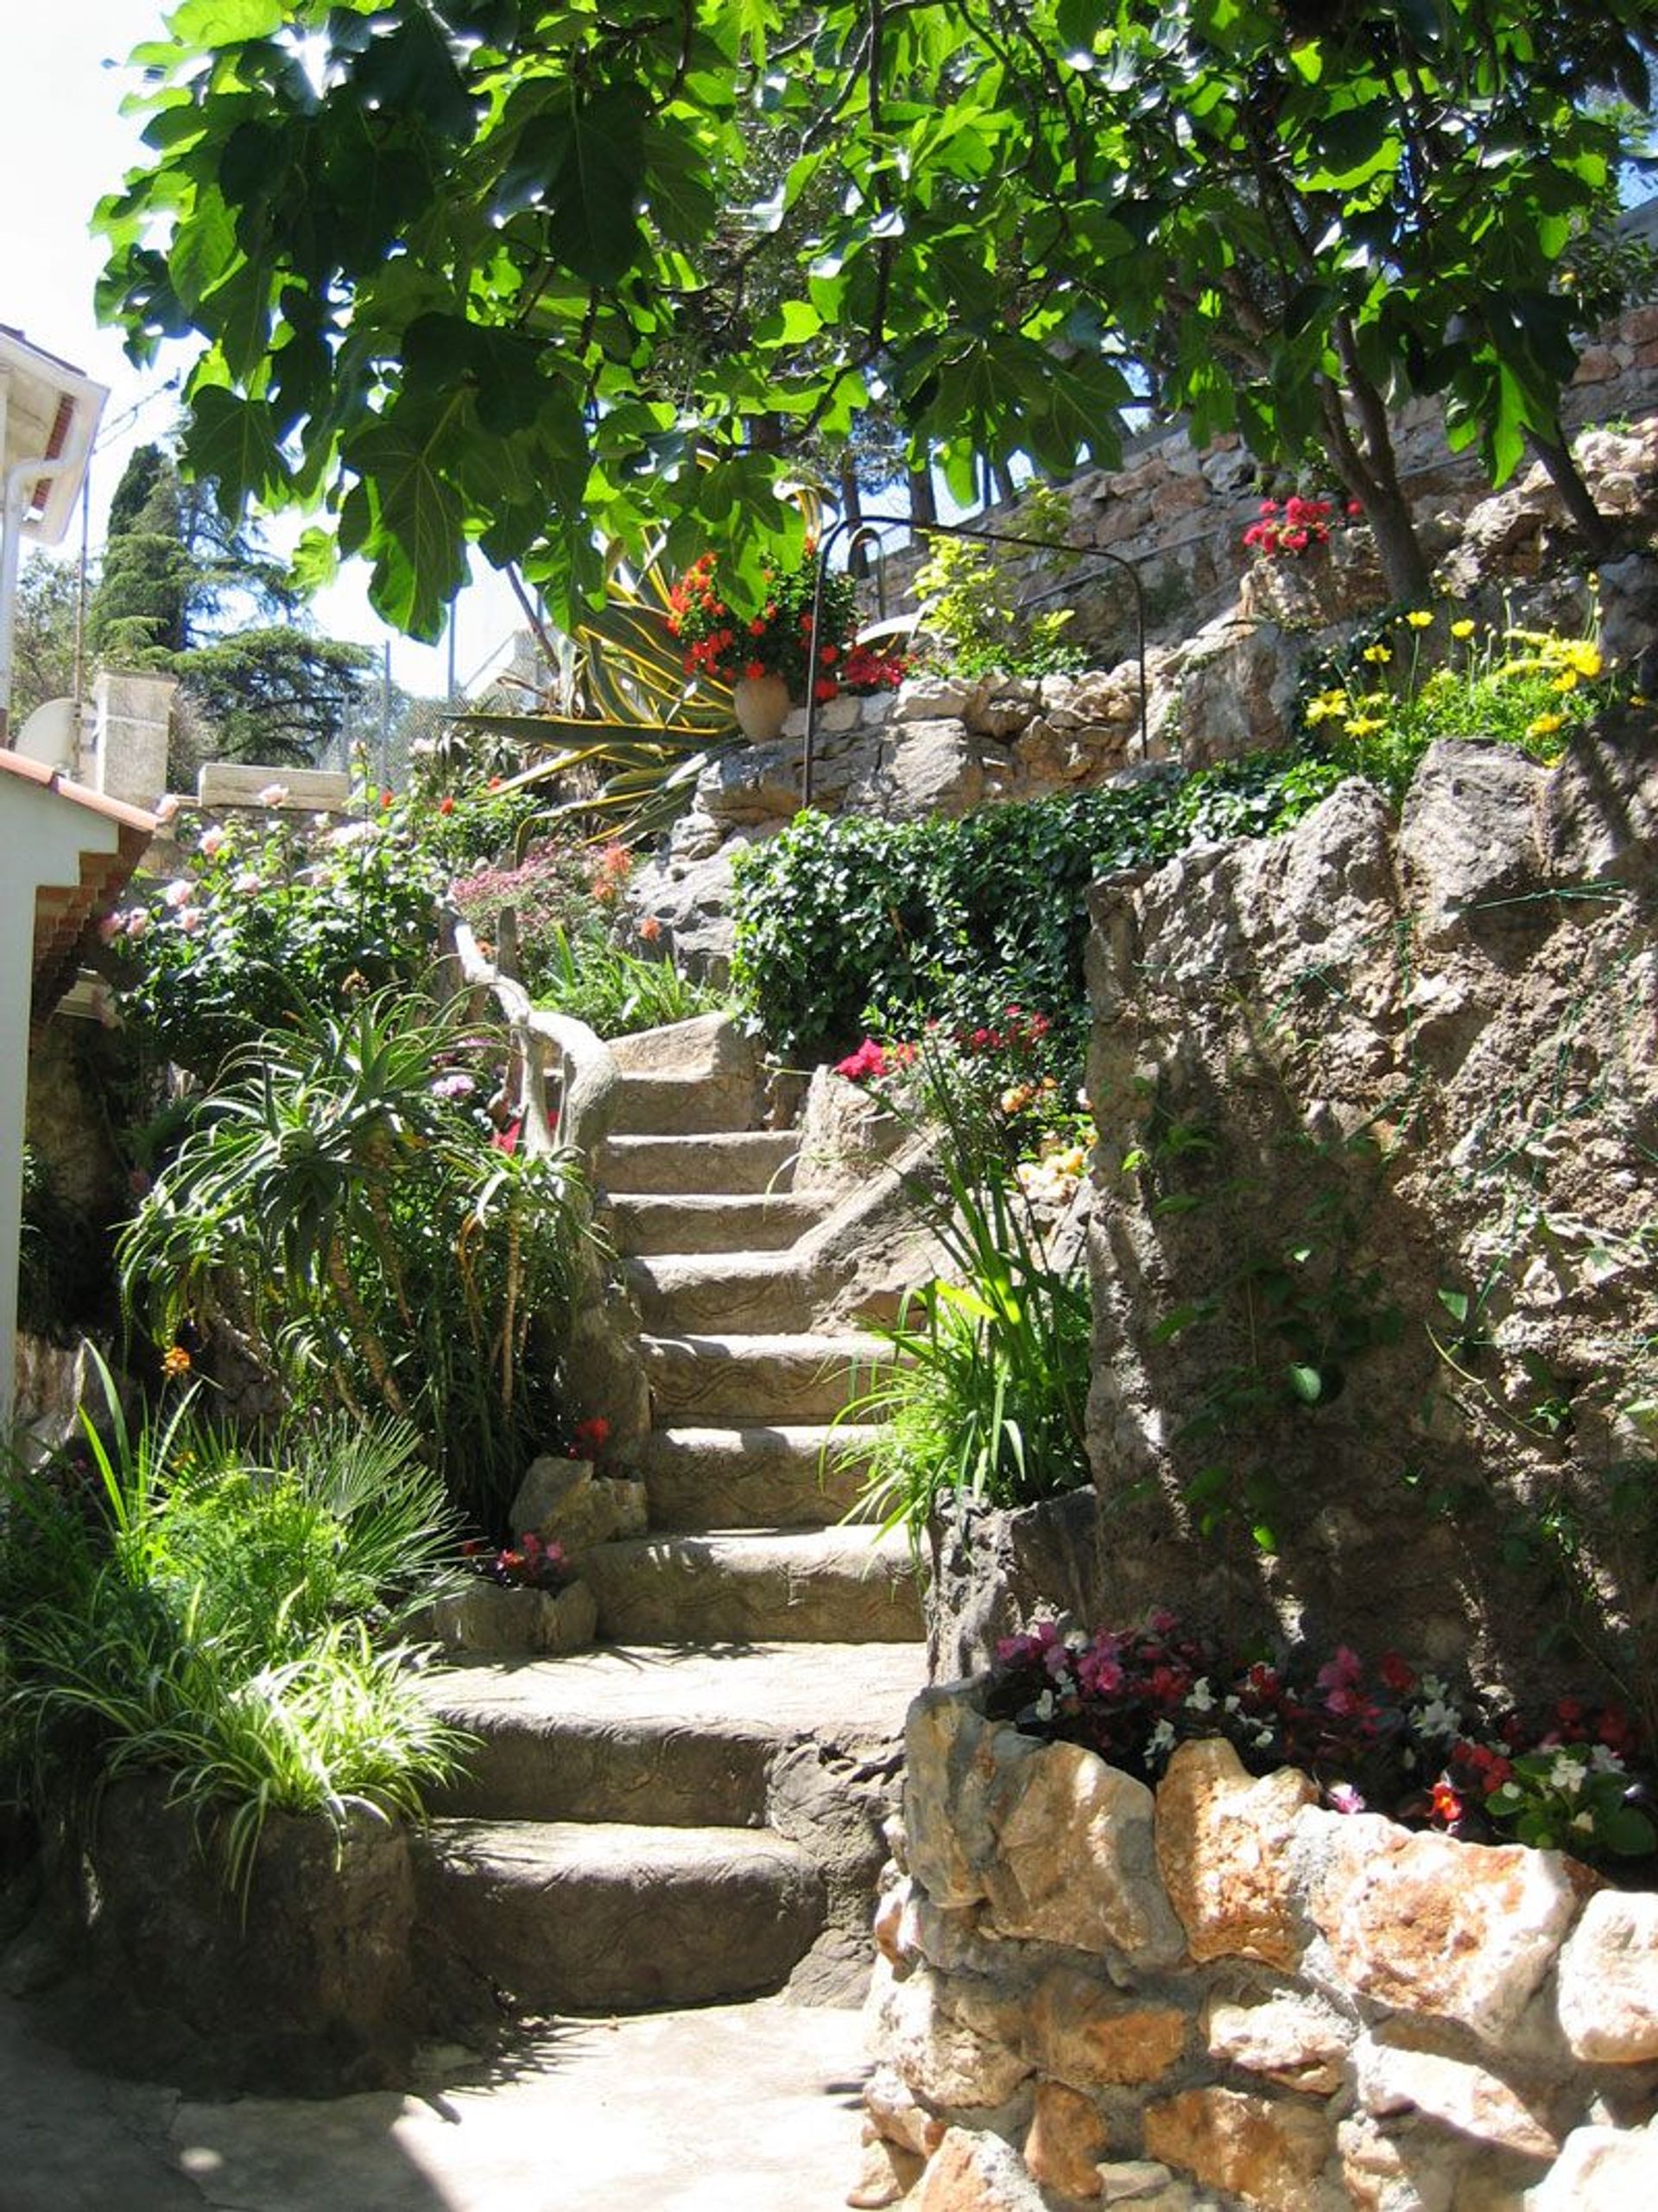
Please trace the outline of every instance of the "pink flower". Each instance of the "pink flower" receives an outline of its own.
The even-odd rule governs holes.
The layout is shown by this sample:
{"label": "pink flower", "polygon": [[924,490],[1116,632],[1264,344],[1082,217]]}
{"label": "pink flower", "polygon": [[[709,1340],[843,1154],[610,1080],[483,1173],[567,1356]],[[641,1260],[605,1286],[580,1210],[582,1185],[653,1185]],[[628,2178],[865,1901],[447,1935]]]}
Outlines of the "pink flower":
{"label": "pink flower", "polygon": [[269,809],[281,808],[289,797],[289,788],[279,783],[273,783],[261,789],[256,795],[256,803],[262,807]]}
{"label": "pink flower", "polygon": [[1342,1782],[1332,1784],[1326,1794],[1332,1809],[1344,1814],[1357,1814],[1365,1811],[1365,1800],[1355,1786],[1347,1783]]}
{"label": "pink flower", "polygon": [[126,935],[130,938],[139,938],[148,934],[152,925],[150,915],[147,910],[140,908],[130,911],[125,918]]}
{"label": "pink flower", "polygon": [[887,1056],[882,1046],[871,1038],[865,1037],[856,1051],[835,1065],[834,1072],[845,1079],[857,1082],[877,1079],[888,1073]]}
{"label": "pink flower", "polygon": [[211,859],[219,852],[228,841],[228,833],[222,826],[215,825],[204,831],[199,842],[199,849],[203,856]]}
{"label": "pink flower", "polygon": [[199,929],[203,919],[202,909],[187,904],[178,910],[175,916],[178,927],[183,934],[193,935]]}
{"label": "pink flower", "polygon": [[168,884],[162,895],[163,902],[169,909],[176,910],[185,907],[193,896],[194,885],[187,879],[175,879]]}

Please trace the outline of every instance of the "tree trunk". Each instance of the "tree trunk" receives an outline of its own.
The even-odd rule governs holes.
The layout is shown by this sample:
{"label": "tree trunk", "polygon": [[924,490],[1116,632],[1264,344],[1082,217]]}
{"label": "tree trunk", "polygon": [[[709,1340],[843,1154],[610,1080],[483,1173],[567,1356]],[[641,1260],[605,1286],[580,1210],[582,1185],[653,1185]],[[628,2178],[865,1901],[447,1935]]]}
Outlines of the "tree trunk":
{"label": "tree trunk", "polygon": [[850,574],[861,581],[868,579],[870,566],[868,542],[857,535],[857,528],[862,518],[862,501],[855,457],[850,447],[843,449],[837,467],[842,519],[852,526],[852,542],[847,562]]}
{"label": "tree trunk", "polygon": [[930,469],[911,469],[907,472],[911,526],[921,527],[938,522],[936,495]]}
{"label": "tree trunk", "polygon": [[1374,389],[1360,378],[1355,391],[1365,431],[1363,448],[1348,419],[1340,388],[1326,378],[1320,383],[1321,442],[1340,482],[1362,507],[1371,527],[1383,573],[1391,598],[1408,605],[1424,604],[1430,595],[1431,569],[1417,536],[1409,505],[1399,484],[1384,407]]}
{"label": "tree trunk", "polygon": [[1573,457],[1562,430],[1557,422],[1553,436],[1547,437],[1534,430],[1528,434],[1529,442],[1547,471],[1588,552],[1598,564],[1614,559],[1623,549],[1615,523],[1599,510]]}

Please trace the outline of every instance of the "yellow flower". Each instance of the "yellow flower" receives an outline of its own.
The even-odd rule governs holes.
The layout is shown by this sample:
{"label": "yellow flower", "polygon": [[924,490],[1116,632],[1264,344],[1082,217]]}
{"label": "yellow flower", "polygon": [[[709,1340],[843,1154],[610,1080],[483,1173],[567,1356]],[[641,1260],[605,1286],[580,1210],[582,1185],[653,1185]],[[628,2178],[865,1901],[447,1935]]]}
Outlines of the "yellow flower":
{"label": "yellow flower", "polygon": [[1390,649],[1380,643],[1364,649],[1362,656],[1368,663],[1383,664],[1389,662],[1392,657]]}
{"label": "yellow flower", "polygon": [[1305,718],[1308,723],[1315,725],[1343,712],[1347,703],[1343,694],[1332,692],[1316,696],[1307,706]]}
{"label": "yellow flower", "polygon": [[1602,675],[1604,665],[1603,657],[1598,647],[1587,641],[1579,641],[1566,647],[1566,661],[1576,674],[1588,680],[1594,680]]}
{"label": "yellow flower", "polygon": [[162,1375],[168,1379],[175,1379],[189,1372],[193,1365],[192,1357],[188,1350],[181,1345],[173,1344],[163,1355],[161,1363]]}
{"label": "yellow flower", "polygon": [[1551,735],[1564,727],[1564,717],[1557,713],[1546,713],[1535,717],[1527,726],[1526,736],[1533,738]]}
{"label": "yellow flower", "polygon": [[1474,633],[1475,623],[1470,618],[1462,618],[1452,624],[1450,634],[1454,639],[1465,640]]}
{"label": "yellow flower", "polygon": [[1010,1115],[1022,1112],[1033,1102],[1036,1094],[1034,1087],[1028,1084],[1021,1084],[1009,1087],[1002,1093],[1000,1101],[1003,1111]]}
{"label": "yellow flower", "polygon": [[1554,680],[1552,688],[1559,693],[1569,693],[1578,687],[1579,677],[1578,670],[1573,668],[1566,668]]}
{"label": "yellow flower", "polygon": [[1408,612],[1406,618],[1408,624],[1414,629],[1421,630],[1431,626],[1434,618],[1432,612],[1426,610],[1415,609]]}
{"label": "yellow flower", "polygon": [[1366,716],[1358,716],[1348,719],[1344,725],[1345,733],[1351,737],[1360,738],[1369,735],[1383,726],[1381,720],[1376,718]]}
{"label": "yellow flower", "polygon": [[1644,695],[1637,693],[1630,693],[1629,703],[1631,707],[1643,708],[1647,707],[1649,703]]}

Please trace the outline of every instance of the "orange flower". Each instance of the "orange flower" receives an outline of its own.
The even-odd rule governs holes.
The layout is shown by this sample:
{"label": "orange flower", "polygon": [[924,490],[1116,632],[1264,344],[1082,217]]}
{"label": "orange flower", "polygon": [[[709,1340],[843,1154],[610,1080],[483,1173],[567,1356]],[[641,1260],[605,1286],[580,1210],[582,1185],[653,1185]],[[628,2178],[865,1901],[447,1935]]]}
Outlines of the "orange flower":
{"label": "orange flower", "polygon": [[662,924],[655,916],[647,915],[638,922],[637,932],[640,940],[646,943],[654,943],[659,940],[662,933]]}
{"label": "orange flower", "polygon": [[191,1372],[193,1363],[191,1354],[186,1347],[175,1343],[168,1347],[161,1362],[162,1375],[168,1379],[176,1379]]}

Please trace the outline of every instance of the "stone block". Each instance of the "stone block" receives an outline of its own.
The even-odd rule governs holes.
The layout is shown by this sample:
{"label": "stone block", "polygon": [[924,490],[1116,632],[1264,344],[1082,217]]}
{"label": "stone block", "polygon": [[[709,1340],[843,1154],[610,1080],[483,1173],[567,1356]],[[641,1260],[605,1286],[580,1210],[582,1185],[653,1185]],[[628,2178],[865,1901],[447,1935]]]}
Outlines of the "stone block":
{"label": "stone block", "polygon": [[1293,1824],[1300,1810],[1316,1801],[1317,1787],[1309,1778],[1288,1768],[1257,1780],[1249,1777],[1231,1745],[1218,1740],[1183,1744],[1176,1750],[1156,1798],[1157,1861],[1194,1959],[1246,1956],[1284,1968],[1295,1965],[1303,1943],[1293,1907],[1287,1851]]}
{"label": "stone block", "polygon": [[1150,2157],[1192,2174],[1205,2185],[1230,2191],[1268,2212],[1335,2212],[1340,2195],[1321,2177],[1334,2144],[1333,2126],[1324,2111],[1313,2106],[1212,2087],[1192,2089],[1148,2107],[1144,2116],[1145,2147]]}
{"label": "stone block", "polygon": [[1024,2145],[1024,2160],[1030,2176],[1042,2187],[1066,2197],[1087,2201],[1103,2195],[1097,2166],[1108,2146],[1108,2128],[1094,2101],[1063,2083],[1043,2080],[1036,2084],[1033,2119]]}
{"label": "stone block", "polygon": [[984,694],[985,686],[983,679],[954,677],[927,673],[912,676],[904,682],[895,696],[887,719],[893,725],[944,720],[968,722]]}
{"label": "stone block", "polygon": [[590,1585],[579,1579],[556,1593],[525,1586],[503,1586],[480,1578],[471,1588],[427,1607],[410,1627],[415,1639],[427,1636],[450,1649],[482,1656],[544,1656],[585,1648],[592,1641],[597,1624],[597,1602]]}
{"label": "stone block", "polygon": [[1508,747],[1443,740],[1429,748],[1416,772],[1406,798],[1398,839],[1398,865],[1426,943],[1442,946],[1464,941],[1471,930],[1509,926],[1530,910],[1514,910],[1507,903],[1541,887],[1542,865],[1536,826],[1548,773]]}
{"label": "stone block", "polygon": [[1349,2203],[1359,2212],[1451,2212],[1465,2158],[1464,2151],[1440,2131],[1421,2125],[1383,2125],[1362,2113],[1342,2121],[1337,2131],[1342,2182]]}
{"label": "stone block", "polygon": [[261,766],[223,762],[205,764],[198,772],[198,804],[208,809],[247,808],[274,812],[347,812],[351,803],[350,778],[345,772],[300,768]]}
{"label": "stone block", "polygon": [[1570,2049],[1578,2058],[1594,2063],[1630,2064],[1658,2058],[1658,1894],[1635,1894],[1607,1889],[1591,1898],[1560,1957],[1557,2012]]}
{"label": "stone block", "polygon": [[1527,2212],[1642,2212],[1658,2202],[1658,2141],[1650,2129],[1630,2133],[1594,2125],[1575,2130],[1566,2139],[1554,2166],[1527,2197]]}
{"label": "stone block", "polygon": [[1594,1879],[1561,1854],[1519,1846],[1480,1847],[1431,1833],[1413,1834],[1376,1816],[1339,1816],[1309,1808],[1297,1820],[1297,1854],[1304,1864],[1307,1913],[1327,1940],[1334,1968],[1352,1992],[1406,2013],[1453,2020],[1500,2048],[1545,1977],[1581,1905],[1580,1882]]}
{"label": "stone block", "polygon": [[898,820],[934,815],[952,819],[968,812],[984,795],[984,773],[977,751],[960,720],[950,719],[889,722],[882,739],[880,764],[874,777],[886,812]]}
{"label": "stone block", "polygon": [[1346,2056],[1357,2032],[1354,2024],[1322,2000],[1292,1989],[1257,2001],[1240,2002],[1215,1997],[1206,2008],[1203,2025],[1211,2058],[1262,2076],[1281,2086],[1315,2095],[1332,2095],[1341,2084]]}
{"label": "stone block", "polygon": [[928,2165],[915,2198],[916,2212],[1046,2212],[1043,2201],[1016,2152],[998,2137],[952,2128]]}
{"label": "stone block", "polygon": [[908,1863],[914,1878],[939,1906],[974,1905],[986,1895],[984,1866],[993,1848],[988,1822],[988,1795],[996,1770],[991,1742],[995,1732],[972,1706],[961,1685],[945,1685],[923,1690],[911,1705],[906,1724],[906,1771],[904,1814]]}
{"label": "stone block", "polygon": [[1159,1878],[1153,1841],[1154,1801],[1150,1790],[1081,1746],[1061,1743],[1038,1746],[1005,1729],[994,1740],[999,1767],[988,1809],[997,1848],[984,1868],[988,1920],[1004,1936],[1060,1944],[1088,1951],[1119,1950],[1147,1966],[1172,1964],[1183,1951],[1180,1932]]}
{"label": "stone block", "polygon": [[1142,2212],[1152,2201],[1167,2198],[1176,2183],[1169,2168],[1155,2160],[1137,2159],[1104,2163],[1097,2169],[1104,2200],[1107,2204],[1127,2204]]}
{"label": "stone block", "polygon": [[1560,2145],[1545,2100],[1517,2088],[1486,2067],[1435,2047],[1408,2022],[1387,2023],[1359,2039],[1354,2055],[1358,2100],[1363,2109],[1378,2119],[1408,2111],[1419,2112],[1479,2144],[1535,2159],[1553,2158]]}
{"label": "stone block", "polygon": [[870,2127],[884,2140],[925,2159],[936,2150],[946,2131],[944,2123],[918,2103],[896,2069],[886,2063],[874,2067],[864,2088],[864,2104]]}
{"label": "stone block", "polygon": [[857,2177],[845,2202],[857,2212],[876,2212],[902,2202],[921,2177],[925,2163],[921,2157],[866,2128]]}
{"label": "stone block", "polygon": [[533,1532],[547,1543],[556,1542],[573,1558],[596,1545],[642,1534],[647,1526],[648,1509],[644,1483],[627,1478],[598,1478],[590,1462],[546,1454],[532,1462],[513,1500],[509,1518],[514,1535]]}
{"label": "stone block", "polygon": [[1028,2048],[1043,2072],[1080,2089],[1142,2085],[1159,2081],[1181,2060],[1187,2048],[1190,2025],[1186,2013],[1171,2005],[1120,1992],[1085,1972],[1057,1966],[1045,1973],[1029,1996]]}
{"label": "stone block", "polygon": [[1029,2060],[989,2038],[960,2015],[973,2007],[973,1991],[964,1977],[948,1984],[927,1968],[919,1968],[902,1981],[894,1980],[883,1964],[877,1967],[874,2000],[879,2048],[913,2096],[930,2106],[965,2110],[999,2107],[1008,2101],[1033,2071]]}

